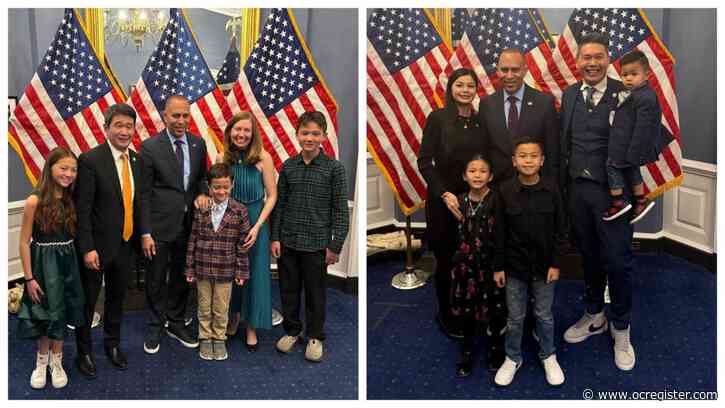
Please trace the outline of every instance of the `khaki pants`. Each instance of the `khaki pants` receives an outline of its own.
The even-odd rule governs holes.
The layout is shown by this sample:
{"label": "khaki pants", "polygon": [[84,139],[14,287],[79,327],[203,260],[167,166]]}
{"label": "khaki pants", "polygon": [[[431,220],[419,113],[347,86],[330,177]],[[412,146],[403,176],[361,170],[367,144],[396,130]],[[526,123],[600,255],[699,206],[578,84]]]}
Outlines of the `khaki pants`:
{"label": "khaki pants", "polygon": [[207,280],[197,280],[198,312],[199,327],[198,336],[200,340],[226,340],[226,329],[228,321],[228,312],[230,300],[231,290],[233,282],[214,282]]}

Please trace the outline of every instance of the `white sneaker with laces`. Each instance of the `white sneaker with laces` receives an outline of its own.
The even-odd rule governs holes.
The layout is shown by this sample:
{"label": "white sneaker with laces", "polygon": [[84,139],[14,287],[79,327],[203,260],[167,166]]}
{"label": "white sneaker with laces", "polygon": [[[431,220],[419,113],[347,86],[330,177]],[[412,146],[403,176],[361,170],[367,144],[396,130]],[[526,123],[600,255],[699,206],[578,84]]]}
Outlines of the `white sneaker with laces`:
{"label": "white sneaker with laces", "polygon": [[49,362],[49,353],[44,355],[38,353],[36,360],[36,367],[33,371],[31,375],[30,384],[33,389],[42,389],[46,386],[47,374],[47,369]]}
{"label": "white sneaker with laces", "polygon": [[611,335],[614,340],[614,346],[615,364],[620,370],[627,371],[631,370],[635,364],[635,352],[633,347],[630,342],[630,326],[623,330],[617,330],[612,324],[611,329]]}
{"label": "white sneaker with laces", "polygon": [[556,354],[553,354],[541,361],[545,371],[547,381],[550,385],[554,386],[558,386],[562,384],[565,380],[564,374],[556,358]]}
{"label": "white sneaker with laces", "polygon": [[68,382],[68,377],[62,366],[62,353],[55,354],[51,352],[50,355],[50,362],[49,366],[51,375],[51,381],[54,388],[62,388],[66,386]]}
{"label": "white sneaker with laces", "polygon": [[578,343],[583,341],[593,335],[604,333],[607,329],[607,320],[604,311],[594,315],[591,315],[585,312],[581,319],[566,330],[564,334],[564,340],[568,343]]}
{"label": "white sneaker with laces", "polygon": [[505,360],[497,372],[494,380],[496,385],[501,386],[507,386],[511,384],[517,371],[521,367],[522,363],[516,363],[511,359],[507,355]]}

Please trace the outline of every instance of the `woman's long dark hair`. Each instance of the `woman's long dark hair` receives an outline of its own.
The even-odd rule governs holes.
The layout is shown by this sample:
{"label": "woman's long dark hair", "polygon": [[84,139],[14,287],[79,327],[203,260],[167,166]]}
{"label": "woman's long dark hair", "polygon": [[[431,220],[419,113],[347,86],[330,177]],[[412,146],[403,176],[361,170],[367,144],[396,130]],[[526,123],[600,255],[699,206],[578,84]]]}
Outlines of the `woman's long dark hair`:
{"label": "woman's long dark hair", "polygon": [[[55,181],[52,176],[52,166],[62,159],[70,157],[77,162],[77,158],[73,152],[66,148],[62,147],[56,147],[49,153],[42,172],[41,177],[36,189],[39,201],[34,217],[34,221],[43,233],[50,233],[59,232],[63,230],[72,236],[75,236],[76,228],[76,215],[72,197],[75,186],[75,180],[69,187],[64,188]],[[63,191],[60,200],[56,197],[58,190]]]}
{"label": "woman's long dark hair", "polygon": [[453,71],[448,79],[448,82],[446,87],[444,111],[445,111],[445,120],[444,127],[448,133],[453,131],[454,126],[458,113],[458,109],[457,104],[453,98],[452,93],[453,83],[459,78],[465,76],[470,76],[473,80],[477,89],[478,85],[478,80],[474,70],[467,68],[460,68]]}

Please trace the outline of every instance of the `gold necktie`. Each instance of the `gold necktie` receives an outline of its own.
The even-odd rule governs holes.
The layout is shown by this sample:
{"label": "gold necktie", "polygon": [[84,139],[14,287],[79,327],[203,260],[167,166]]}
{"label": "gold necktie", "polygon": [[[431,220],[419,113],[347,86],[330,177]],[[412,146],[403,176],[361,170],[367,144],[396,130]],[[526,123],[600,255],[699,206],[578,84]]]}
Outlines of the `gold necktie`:
{"label": "gold necktie", "polygon": [[125,153],[121,155],[122,161],[122,190],[124,209],[124,217],[123,238],[124,242],[129,240],[133,231],[133,217],[132,190],[129,166],[128,155]]}

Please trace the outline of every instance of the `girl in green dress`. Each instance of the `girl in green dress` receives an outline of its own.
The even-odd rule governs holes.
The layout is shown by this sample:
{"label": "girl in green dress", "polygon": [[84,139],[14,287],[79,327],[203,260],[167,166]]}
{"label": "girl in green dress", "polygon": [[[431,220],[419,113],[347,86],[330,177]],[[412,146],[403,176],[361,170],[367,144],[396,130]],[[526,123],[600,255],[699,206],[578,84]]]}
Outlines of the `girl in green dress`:
{"label": "girl in green dress", "polygon": [[35,368],[31,375],[30,386],[36,389],[45,388],[48,368],[50,369],[53,388],[61,388],[67,385],[68,379],[62,365],[62,350],[65,325],[69,324],[78,327],[84,324],[83,311],[84,297],[79,274],[79,268],[73,240],[76,230],[76,217],[72,197],[72,193],[77,173],[77,159],[71,151],[61,147],[57,147],[48,154],[37,189],[26,199],[20,235],[19,251],[24,272],[25,286],[19,314],[18,335],[23,338],[37,339],[38,347]]}
{"label": "girl in green dress", "polygon": [[234,335],[240,320],[246,322],[246,346],[250,353],[256,351],[258,342],[256,328],[271,329],[272,321],[270,268],[270,250],[269,229],[266,222],[274,207],[277,199],[274,164],[271,155],[264,150],[260,133],[253,115],[248,112],[240,112],[232,118],[225,129],[224,148],[224,157],[217,160],[231,166],[234,176],[234,185],[232,191],[232,197],[246,206],[252,227],[244,244],[250,259],[250,281],[242,287],[233,287],[230,309],[231,317],[227,334]]}

